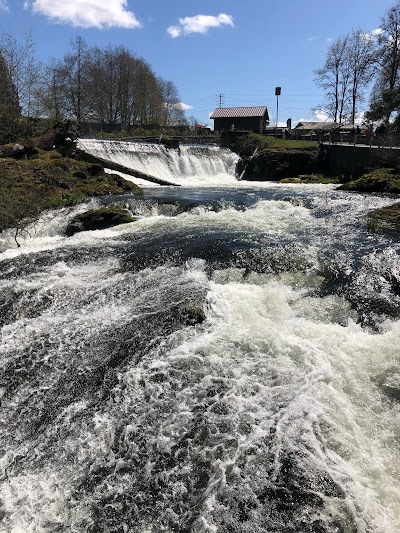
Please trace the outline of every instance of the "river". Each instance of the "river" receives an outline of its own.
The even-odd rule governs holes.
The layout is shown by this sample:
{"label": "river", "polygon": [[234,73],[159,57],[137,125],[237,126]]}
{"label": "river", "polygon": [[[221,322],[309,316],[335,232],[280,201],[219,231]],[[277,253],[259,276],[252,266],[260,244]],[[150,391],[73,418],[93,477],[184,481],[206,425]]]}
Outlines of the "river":
{"label": "river", "polygon": [[[369,210],[394,202],[391,197],[345,193],[325,185],[285,185],[238,182],[233,179],[230,160],[222,185],[210,183],[214,170],[203,170],[206,181],[177,187],[147,187],[142,198],[128,196],[100,200],[43,215],[16,250],[11,235],[0,234],[1,405],[0,446],[0,531],[17,533],[46,532],[137,533],[181,532],[250,533],[395,533],[400,531],[400,242],[399,235],[371,228],[364,217]],[[121,204],[139,218],[134,222],[102,231],[83,232],[65,238],[65,228],[74,215],[104,202]]]}

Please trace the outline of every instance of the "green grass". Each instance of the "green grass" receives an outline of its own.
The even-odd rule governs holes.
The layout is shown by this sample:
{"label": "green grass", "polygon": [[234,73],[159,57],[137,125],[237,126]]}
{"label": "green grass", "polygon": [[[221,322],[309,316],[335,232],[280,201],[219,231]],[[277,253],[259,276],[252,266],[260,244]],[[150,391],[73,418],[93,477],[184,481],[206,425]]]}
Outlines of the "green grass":
{"label": "green grass", "polygon": [[258,143],[261,148],[280,150],[292,150],[305,149],[314,150],[318,147],[318,143],[313,141],[294,140],[282,139],[271,136],[267,136],[253,133],[249,135],[249,140],[252,140]]}

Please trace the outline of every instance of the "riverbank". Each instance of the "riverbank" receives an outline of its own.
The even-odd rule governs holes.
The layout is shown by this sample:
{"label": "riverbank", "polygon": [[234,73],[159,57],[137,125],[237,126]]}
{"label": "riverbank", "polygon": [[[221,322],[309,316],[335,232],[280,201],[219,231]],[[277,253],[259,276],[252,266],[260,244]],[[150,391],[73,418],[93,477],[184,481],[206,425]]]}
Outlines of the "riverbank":
{"label": "riverbank", "polygon": [[[238,164],[238,174],[244,179],[258,181],[277,181],[281,183],[342,183],[337,189],[352,192],[393,194],[400,194],[400,172],[398,168],[378,168],[364,172],[357,180],[347,176],[330,175],[327,170],[326,150],[316,143],[305,141],[298,141],[286,140],[254,134],[246,135],[235,135],[227,133],[224,144],[240,155],[241,159]],[[368,217],[371,228],[387,226],[397,231],[400,227],[400,203],[396,203],[391,206],[373,211]],[[385,157],[381,156],[382,162],[385,163]],[[350,180],[343,184],[345,179]]]}
{"label": "riverbank", "polygon": [[287,140],[253,133],[242,135],[228,132],[224,132],[222,139],[222,144],[237,153],[241,159],[238,164],[237,171],[241,178],[250,181],[268,181],[293,180],[304,183],[317,182],[338,182],[337,176],[327,176],[324,172],[324,167],[320,149],[317,142]]}
{"label": "riverbank", "polygon": [[93,164],[68,157],[64,157],[56,150],[45,151],[36,147],[29,155],[25,154],[20,159],[16,150],[16,157],[0,157],[0,231],[9,228],[19,228],[23,222],[33,218],[44,210],[70,205],[83,201],[91,197],[96,197],[108,195],[118,195],[128,192],[140,195],[143,191],[133,183],[115,174],[106,173],[101,165]]}
{"label": "riverbank", "polygon": [[[356,193],[371,193],[394,194],[400,194],[400,174],[397,169],[385,168],[379,168],[362,175],[360,178],[350,181],[338,187],[338,189]],[[400,203],[397,202],[389,206],[379,209],[373,211],[367,215],[368,224],[371,229],[381,229],[384,227],[388,227],[393,230],[398,231],[400,228]]]}

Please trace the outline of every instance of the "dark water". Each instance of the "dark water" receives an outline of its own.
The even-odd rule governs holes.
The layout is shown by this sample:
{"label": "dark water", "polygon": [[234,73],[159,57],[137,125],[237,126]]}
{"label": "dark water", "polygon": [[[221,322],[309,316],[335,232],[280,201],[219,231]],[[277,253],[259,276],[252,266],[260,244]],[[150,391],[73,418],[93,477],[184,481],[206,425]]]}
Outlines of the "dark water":
{"label": "dark water", "polygon": [[393,199],[340,193],[324,186],[242,188],[226,189],[147,189],[144,198],[106,199],[130,209],[140,219],[135,223],[97,232],[82,232],[70,238],[63,237],[67,223],[84,206],[47,216],[34,228],[20,250],[12,249],[12,239],[3,234],[0,270],[1,373],[0,446],[1,451],[0,532],[151,532],[394,533],[400,530],[400,418],[400,288],[399,237],[393,232],[369,230],[364,216],[370,209],[390,203]]}

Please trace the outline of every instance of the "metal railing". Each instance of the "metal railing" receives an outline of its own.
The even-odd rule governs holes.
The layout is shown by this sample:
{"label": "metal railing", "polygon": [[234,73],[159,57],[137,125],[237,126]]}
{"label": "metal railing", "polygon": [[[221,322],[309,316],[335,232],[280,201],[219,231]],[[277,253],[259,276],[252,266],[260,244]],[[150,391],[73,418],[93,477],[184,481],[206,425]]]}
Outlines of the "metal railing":
{"label": "metal railing", "polygon": [[376,148],[400,148],[400,134],[372,135],[371,137],[367,137],[364,133],[357,134],[344,132],[344,133],[331,132],[325,133],[326,132],[308,133],[301,133],[293,130],[285,137],[293,140],[310,141],[326,144],[345,145],[359,145],[368,146]]}

